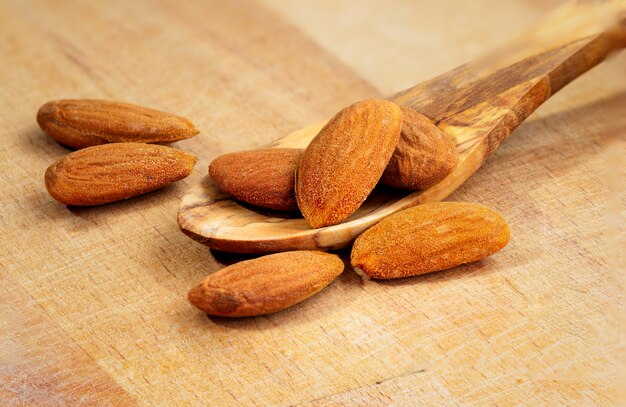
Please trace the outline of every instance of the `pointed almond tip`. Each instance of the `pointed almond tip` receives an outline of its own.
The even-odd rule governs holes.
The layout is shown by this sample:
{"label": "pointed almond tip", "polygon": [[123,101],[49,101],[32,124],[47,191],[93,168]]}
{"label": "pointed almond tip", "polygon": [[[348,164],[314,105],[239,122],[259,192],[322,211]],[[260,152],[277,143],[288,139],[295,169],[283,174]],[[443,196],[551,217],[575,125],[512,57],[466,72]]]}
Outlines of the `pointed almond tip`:
{"label": "pointed almond tip", "polygon": [[333,222],[329,220],[325,219],[317,218],[309,218],[307,220],[310,226],[315,229],[318,229],[334,225],[339,223],[341,222]]}
{"label": "pointed almond tip", "polygon": [[193,138],[199,134],[200,134],[200,130],[189,120],[185,119],[188,123],[189,124],[189,128],[183,132],[182,131],[182,136],[180,140]]}
{"label": "pointed almond tip", "polygon": [[185,178],[190,175],[193,171],[197,162],[197,157],[187,153],[185,153],[186,155],[184,156],[183,163],[185,167],[183,171],[183,178]]}

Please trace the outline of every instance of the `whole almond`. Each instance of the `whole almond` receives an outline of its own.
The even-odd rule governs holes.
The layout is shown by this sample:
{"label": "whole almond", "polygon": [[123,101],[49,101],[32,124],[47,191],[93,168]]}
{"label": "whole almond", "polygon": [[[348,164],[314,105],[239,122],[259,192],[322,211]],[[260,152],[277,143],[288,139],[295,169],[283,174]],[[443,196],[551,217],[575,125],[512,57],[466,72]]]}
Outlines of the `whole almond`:
{"label": "whole almond", "polygon": [[296,304],[319,292],[337,277],[344,270],[344,264],[338,256],[318,251],[294,251],[268,255],[251,260],[236,263],[206,277],[200,284],[189,291],[188,298],[193,305],[210,315],[232,317],[239,317],[261,315],[276,312]]}
{"label": "whole almond", "polygon": [[417,275],[451,268],[466,263],[477,261],[500,250],[508,243],[510,236],[508,224],[497,212],[478,204],[453,202],[428,203],[400,211],[384,219],[360,235],[355,241],[351,255],[352,266],[372,278],[379,279],[390,279]]}
{"label": "whole almond", "polygon": [[399,142],[381,178],[382,183],[396,188],[412,190],[425,189],[439,182],[456,168],[458,161],[458,156],[455,141],[452,137],[440,129],[426,117],[411,109],[402,106],[403,118],[403,125]]}
{"label": "whole almond", "polygon": [[299,208],[310,225],[316,228],[336,224],[344,220],[357,210],[370,193],[380,178],[399,140],[402,123],[402,114],[399,106],[384,100],[366,100],[347,107],[334,116],[312,141],[305,151],[298,167],[296,175],[296,197]]}
{"label": "whole almond", "polygon": [[57,100],[46,103],[38,111],[37,120],[41,129],[61,144],[78,149],[107,143],[120,142],[167,143],[192,137],[199,132],[188,119],[168,113],[131,104],[104,100],[77,99],[75,100]]}
{"label": "whole almond", "polygon": [[196,161],[195,157],[179,150],[164,146],[139,143],[115,143],[87,148],[73,152],[58,160],[47,169],[45,176],[46,187],[51,196],[63,204],[85,206],[103,204],[128,198],[158,189],[183,178],[190,174]]}
{"label": "whole almond", "polygon": [[295,172],[299,158],[304,150],[300,149],[266,149],[231,153],[220,156],[212,161],[209,167],[210,177],[219,188],[236,199],[257,206],[272,209],[290,211],[297,210],[294,187],[295,179]]}

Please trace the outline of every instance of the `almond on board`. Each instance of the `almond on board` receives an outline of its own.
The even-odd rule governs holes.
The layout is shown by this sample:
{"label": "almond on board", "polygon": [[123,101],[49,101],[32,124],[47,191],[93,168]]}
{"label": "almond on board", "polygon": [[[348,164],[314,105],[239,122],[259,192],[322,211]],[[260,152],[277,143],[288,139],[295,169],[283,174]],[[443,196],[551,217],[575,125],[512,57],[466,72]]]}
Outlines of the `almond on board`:
{"label": "almond on board", "polygon": [[270,149],[236,152],[223,155],[218,157],[212,161],[209,167],[209,173],[211,178],[220,189],[238,200],[261,207],[277,210],[292,211],[298,209],[296,202],[294,189],[295,179],[295,172],[299,158],[304,150],[300,149],[283,149]]}
{"label": "almond on board", "polygon": [[37,116],[38,123],[42,130],[61,144],[76,149],[108,143],[120,142],[168,143],[192,137],[199,132],[188,119],[168,113],[132,104],[104,100],[82,99],[49,101],[39,109]]}
{"label": "almond on board", "polygon": [[268,255],[234,264],[208,276],[198,285],[189,291],[188,298],[193,305],[210,315],[232,317],[256,316],[276,312],[296,304],[319,292],[334,280],[344,270],[344,264],[338,256],[318,251],[292,251]]}
{"label": "almond on board", "polygon": [[479,204],[456,202],[439,202],[419,205],[393,214],[367,230],[356,239],[351,254],[351,263],[354,268],[375,279],[388,279],[412,276],[451,268],[466,263],[477,261],[502,249],[510,239],[509,227],[505,220],[495,211]]}
{"label": "almond on board", "polygon": [[305,218],[311,226],[317,228],[340,223],[358,209],[370,193],[380,178],[399,140],[402,123],[402,114],[399,106],[386,100],[375,99],[358,102],[342,110],[329,121],[307,147],[299,164],[296,174],[296,196],[298,205]]}
{"label": "almond on board", "polygon": [[440,129],[426,117],[411,109],[402,106],[403,118],[403,125],[399,142],[381,178],[382,183],[395,188],[411,190],[425,189],[439,182],[454,170],[458,163],[458,156],[454,138]]}
{"label": "almond on board", "polygon": [[158,189],[186,177],[191,173],[196,161],[194,156],[171,147],[139,143],[115,143],[90,147],[73,152],[58,160],[47,169],[45,176],[45,185],[51,196],[63,204],[85,206],[103,204],[128,198]]}

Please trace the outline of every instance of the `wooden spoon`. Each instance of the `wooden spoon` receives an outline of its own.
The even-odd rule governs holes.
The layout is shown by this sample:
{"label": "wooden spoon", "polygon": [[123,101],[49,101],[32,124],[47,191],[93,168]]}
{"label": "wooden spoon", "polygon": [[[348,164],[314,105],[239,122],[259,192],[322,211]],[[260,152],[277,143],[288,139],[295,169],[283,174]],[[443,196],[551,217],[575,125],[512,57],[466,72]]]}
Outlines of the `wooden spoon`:
{"label": "wooden spoon", "polygon": [[[343,223],[313,230],[302,217],[292,218],[282,214],[264,212],[236,202],[216,188],[207,177],[183,198],[177,219],[183,232],[215,249],[243,253],[262,253],[292,250],[316,249],[329,250],[347,246],[362,232],[385,217],[402,209],[426,202],[443,200],[465,182],[510,133],[538,107],[562,87],[600,62],[613,51],[626,46],[626,4],[622,0],[610,2],[580,2],[564,5],[537,26],[504,48],[476,62],[462,66],[393,96],[390,100],[411,107],[429,118],[443,130],[455,138],[460,158],[458,168],[442,181],[426,190],[409,193],[380,188],[374,191],[361,208]],[[284,147],[305,148],[325,123],[320,123],[295,132],[270,144],[272,148]]]}

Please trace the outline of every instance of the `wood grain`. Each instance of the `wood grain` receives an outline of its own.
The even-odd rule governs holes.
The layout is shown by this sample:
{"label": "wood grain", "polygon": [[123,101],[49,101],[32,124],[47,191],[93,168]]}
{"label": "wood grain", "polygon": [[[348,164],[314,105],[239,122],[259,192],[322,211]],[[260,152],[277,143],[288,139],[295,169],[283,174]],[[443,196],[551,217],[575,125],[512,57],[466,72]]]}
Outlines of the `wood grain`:
{"label": "wood grain", "polygon": [[0,281],[0,288],[3,294],[3,305],[0,315],[0,331],[4,333],[0,338],[0,398],[3,405],[40,405],[46,403],[51,405],[84,404],[135,405],[134,400],[101,368],[93,360],[86,352],[55,324],[49,321],[49,317],[29,294],[18,286],[8,277],[1,276]]}
{"label": "wood grain", "polygon": [[[233,404],[395,404],[619,404],[623,315],[624,277],[619,268],[623,234],[623,140],[625,132],[626,78],[624,54],[605,62],[551,98],[498,149],[475,176],[449,198],[479,202],[499,210],[511,224],[512,240],[507,248],[484,262],[425,277],[383,284],[363,282],[349,269],[323,292],[292,309],[271,316],[233,321],[206,318],[185,301],[186,292],[206,275],[239,258],[211,252],[179,232],[175,219],[178,201],[192,184],[204,177],[210,159],[225,152],[259,147],[285,134],[321,120],[355,100],[389,94],[456,66],[493,47],[496,36],[507,37],[544,16],[552,5],[537,1],[409,2],[345,1],[289,2],[279,11],[255,1],[53,2],[23,0],[0,2],[0,141],[0,184],[3,194],[0,216],[0,271],[3,296],[0,302],[0,405],[28,405],[37,400],[84,405]],[[69,152],[44,135],[35,124],[36,109],[48,99],[88,96],[129,101],[189,117],[201,130],[201,135],[174,145],[202,158],[190,180],[143,197],[94,209],[71,210],[53,201],[44,190],[43,175],[49,163]]]}

